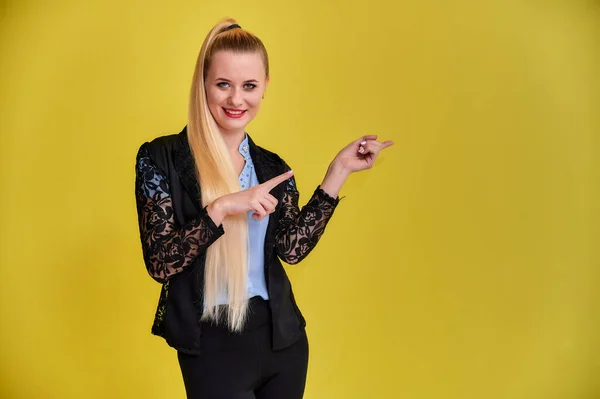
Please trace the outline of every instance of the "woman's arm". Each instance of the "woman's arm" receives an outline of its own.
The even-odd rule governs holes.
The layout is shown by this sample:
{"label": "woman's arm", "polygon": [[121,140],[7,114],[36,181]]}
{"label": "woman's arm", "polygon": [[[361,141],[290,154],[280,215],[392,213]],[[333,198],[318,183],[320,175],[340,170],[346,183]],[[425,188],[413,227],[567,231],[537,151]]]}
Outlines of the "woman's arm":
{"label": "woman's arm", "polygon": [[[285,262],[289,264],[297,264],[308,255],[317,244],[324,231],[326,226],[339,202],[339,198],[333,198],[320,186],[316,189],[311,198],[300,211],[298,204],[299,194],[293,177],[284,184],[284,194],[281,206],[281,214],[276,235],[276,253]],[[286,169],[290,169],[286,163]]]}
{"label": "woman's arm", "polygon": [[296,264],[306,257],[317,244],[339,201],[338,195],[347,178],[351,173],[371,168],[381,150],[392,145],[391,140],[382,143],[377,141],[377,136],[372,135],[362,137],[350,143],[339,152],[330,165],[322,182],[306,205],[300,210],[298,204],[299,194],[293,177],[286,183],[282,206],[282,215],[276,237],[276,250],[279,257],[288,264]]}
{"label": "woman's arm", "polygon": [[157,281],[163,283],[176,274],[182,271],[194,261],[201,253],[224,233],[222,225],[217,227],[204,207],[198,217],[181,226],[177,226],[174,218],[173,205],[168,180],[154,164],[144,144],[140,148],[136,158],[136,176],[135,191],[141,242],[144,260],[149,274]]}

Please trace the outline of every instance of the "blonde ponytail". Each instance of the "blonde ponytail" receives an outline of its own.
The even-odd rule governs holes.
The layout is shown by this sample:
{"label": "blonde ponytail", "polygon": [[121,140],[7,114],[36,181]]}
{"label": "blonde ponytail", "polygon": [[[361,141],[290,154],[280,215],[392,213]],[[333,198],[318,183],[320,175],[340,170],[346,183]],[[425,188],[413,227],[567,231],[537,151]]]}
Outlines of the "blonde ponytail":
{"label": "blonde ponytail", "polygon": [[[203,44],[196,64],[190,96],[188,115],[187,135],[191,151],[195,160],[202,194],[202,204],[207,205],[224,195],[240,191],[239,183],[233,167],[231,158],[217,125],[208,107],[205,86],[205,78],[209,65],[215,39],[218,35],[239,35],[239,32],[228,31],[224,33],[225,28],[237,22],[232,19],[226,19],[215,26],[209,33]],[[248,227],[246,214],[225,217],[223,224],[225,234],[207,249],[205,265],[204,308],[203,319],[221,322],[225,316],[230,330],[237,331],[241,330],[246,320],[247,306],[247,272],[248,256],[247,252],[248,240]],[[228,305],[226,314],[220,314],[217,302],[220,292],[227,292]]]}

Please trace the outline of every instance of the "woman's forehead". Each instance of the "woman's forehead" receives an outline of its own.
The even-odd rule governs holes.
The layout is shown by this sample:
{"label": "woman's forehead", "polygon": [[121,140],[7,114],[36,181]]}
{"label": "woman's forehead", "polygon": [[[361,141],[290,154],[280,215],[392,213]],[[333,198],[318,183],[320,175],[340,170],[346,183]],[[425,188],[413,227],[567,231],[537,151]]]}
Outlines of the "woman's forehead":
{"label": "woman's forehead", "polygon": [[244,80],[264,78],[265,68],[261,54],[257,52],[242,52],[220,51],[212,55],[209,71],[209,75],[218,75],[223,78],[232,79],[236,78]]}

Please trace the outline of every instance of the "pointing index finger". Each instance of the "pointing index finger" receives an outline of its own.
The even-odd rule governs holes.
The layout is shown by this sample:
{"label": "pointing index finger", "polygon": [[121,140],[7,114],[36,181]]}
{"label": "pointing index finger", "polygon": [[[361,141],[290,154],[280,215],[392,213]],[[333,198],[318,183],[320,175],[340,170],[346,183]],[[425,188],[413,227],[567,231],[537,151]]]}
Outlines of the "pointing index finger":
{"label": "pointing index finger", "polygon": [[293,171],[291,170],[286,172],[285,172],[267,181],[262,184],[268,191],[270,191],[278,185],[285,181],[289,179],[293,176]]}

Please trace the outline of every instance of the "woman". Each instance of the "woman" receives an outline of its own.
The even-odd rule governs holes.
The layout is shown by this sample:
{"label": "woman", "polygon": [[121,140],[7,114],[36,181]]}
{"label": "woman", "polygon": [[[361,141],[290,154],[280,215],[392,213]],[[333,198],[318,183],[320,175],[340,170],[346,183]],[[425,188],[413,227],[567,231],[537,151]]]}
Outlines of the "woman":
{"label": "woman", "polygon": [[303,397],[308,361],[308,348],[304,319],[295,302],[290,283],[280,260],[290,264],[298,263],[315,247],[339,201],[338,193],[350,173],[370,168],[381,150],[393,142],[378,142],[376,136],[363,136],[342,149],[332,161],[322,182],[301,211],[298,206],[299,195],[291,169],[279,156],[256,145],[244,129],[257,113],[269,81],[268,56],[262,42],[228,18],[214,27],[205,39],[196,65],[190,97],[188,123],[181,133],[159,137],[140,146],[136,162],[136,200],[143,253],[148,272],[162,287],[152,333],[161,336],[176,349],[188,398],[278,398],[293,399]]}

